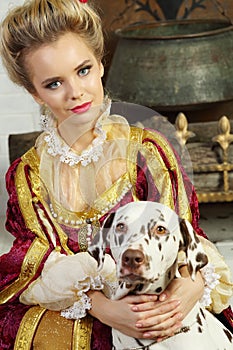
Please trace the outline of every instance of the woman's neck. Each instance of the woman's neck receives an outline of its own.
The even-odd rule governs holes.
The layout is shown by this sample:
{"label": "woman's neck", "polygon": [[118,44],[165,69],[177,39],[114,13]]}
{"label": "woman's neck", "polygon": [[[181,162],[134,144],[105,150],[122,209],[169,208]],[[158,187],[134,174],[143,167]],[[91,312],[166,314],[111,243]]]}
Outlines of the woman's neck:
{"label": "woman's neck", "polygon": [[96,136],[95,137],[94,129],[90,130],[89,130],[78,138],[77,141],[75,141],[71,147],[74,150],[78,153],[81,153],[91,145],[93,141]]}
{"label": "woman's neck", "polygon": [[96,136],[94,131],[95,129],[93,123],[91,123],[80,125],[69,125],[68,123],[64,123],[59,126],[58,127],[58,131],[60,135],[63,139],[70,147],[71,148],[77,152],[80,153],[88,147],[92,142]]}

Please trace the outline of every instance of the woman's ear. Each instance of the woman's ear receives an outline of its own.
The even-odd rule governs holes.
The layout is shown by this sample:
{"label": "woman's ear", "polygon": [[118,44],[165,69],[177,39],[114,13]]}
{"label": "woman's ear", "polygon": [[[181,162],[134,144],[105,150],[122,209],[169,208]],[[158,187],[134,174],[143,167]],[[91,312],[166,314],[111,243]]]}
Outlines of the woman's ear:
{"label": "woman's ear", "polygon": [[101,79],[104,75],[104,67],[102,61],[100,64],[100,67]]}

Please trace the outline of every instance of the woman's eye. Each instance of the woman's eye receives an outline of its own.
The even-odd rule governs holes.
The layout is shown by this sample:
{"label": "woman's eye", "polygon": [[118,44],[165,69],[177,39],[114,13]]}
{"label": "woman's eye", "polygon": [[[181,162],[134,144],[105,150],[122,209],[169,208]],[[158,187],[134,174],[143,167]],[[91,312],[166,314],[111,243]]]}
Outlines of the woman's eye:
{"label": "woman's eye", "polygon": [[118,223],[116,226],[116,232],[119,233],[126,233],[128,230],[128,228],[126,224],[122,223]]}
{"label": "woman's eye", "polygon": [[163,235],[167,233],[168,232],[166,228],[165,227],[160,225],[161,226],[157,226],[155,230],[158,235]]}
{"label": "woman's eye", "polygon": [[57,81],[55,82],[50,83],[45,87],[51,89],[56,89],[61,86],[61,82]]}
{"label": "woman's eye", "polygon": [[90,73],[91,66],[86,66],[88,67],[85,67],[79,70],[78,73],[79,76],[84,76],[88,75],[89,71]]}

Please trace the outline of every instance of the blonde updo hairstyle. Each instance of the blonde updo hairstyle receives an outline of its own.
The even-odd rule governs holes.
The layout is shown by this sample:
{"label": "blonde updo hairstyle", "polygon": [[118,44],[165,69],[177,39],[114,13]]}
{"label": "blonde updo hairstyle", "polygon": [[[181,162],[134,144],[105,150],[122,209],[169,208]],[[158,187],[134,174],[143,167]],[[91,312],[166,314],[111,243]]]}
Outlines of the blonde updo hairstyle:
{"label": "blonde updo hairstyle", "polygon": [[18,6],[9,11],[1,25],[1,37],[0,52],[3,63],[11,80],[15,83],[23,87],[31,93],[35,93],[26,60],[28,53],[38,48],[42,45],[57,41],[63,35],[68,32],[76,33],[83,39],[98,61],[101,61],[103,57],[104,43],[101,21],[99,16],[92,6],[86,3],[82,3],[78,0],[26,0],[22,6]]}

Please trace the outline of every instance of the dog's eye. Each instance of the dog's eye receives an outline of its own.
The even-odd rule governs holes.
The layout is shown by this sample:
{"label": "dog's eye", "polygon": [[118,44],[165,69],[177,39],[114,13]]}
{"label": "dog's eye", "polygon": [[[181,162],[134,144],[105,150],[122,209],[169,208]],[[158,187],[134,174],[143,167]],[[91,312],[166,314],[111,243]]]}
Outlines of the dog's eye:
{"label": "dog's eye", "polygon": [[159,235],[163,235],[167,233],[167,229],[163,226],[160,225],[155,228],[155,232]]}
{"label": "dog's eye", "polygon": [[128,229],[127,225],[123,223],[118,223],[116,226],[116,232],[119,233],[126,233]]}

